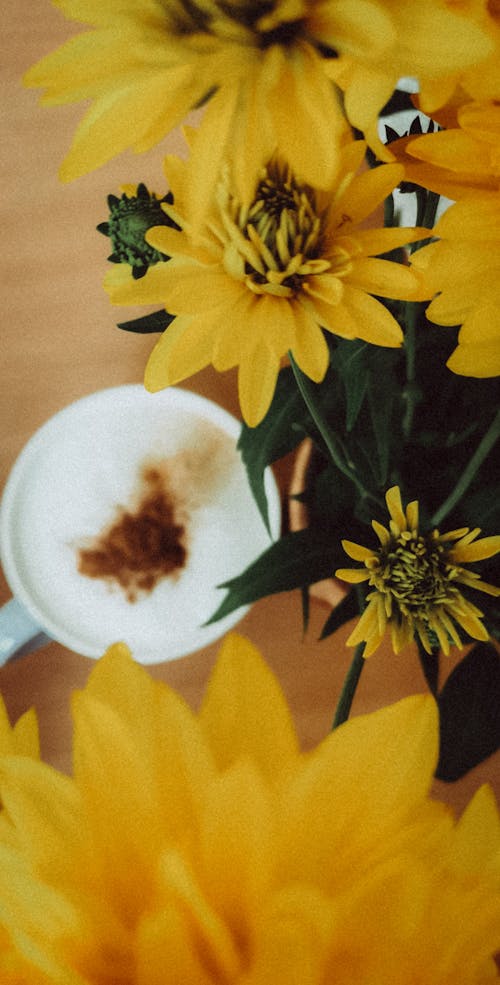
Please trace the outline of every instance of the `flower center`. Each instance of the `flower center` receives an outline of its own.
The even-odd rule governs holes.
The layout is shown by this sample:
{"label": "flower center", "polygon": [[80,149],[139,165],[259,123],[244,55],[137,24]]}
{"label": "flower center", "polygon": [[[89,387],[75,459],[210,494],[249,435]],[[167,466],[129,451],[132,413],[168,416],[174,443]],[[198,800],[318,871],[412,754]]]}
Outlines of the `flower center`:
{"label": "flower center", "polygon": [[266,293],[290,298],[300,292],[303,278],[329,270],[330,262],[321,258],[323,225],[322,216],[318,214],[315,192],[308,186],[297,182],[287,165],[274,160],[267,167],[259,183],[253,203],[248,207],[241,205],[226,192],[221,202],[222,221],[229,238],[225,252],[225,267],[231,275],[244,282],[256,294]]}
{"label": "flower center", "polygon": [[[192,0],[161,0],[169,22],[169,28],[178,35],[207,34],[225,39],[252,45],[261,49],[277,44],[287,47],[293,45],[299,37],[304,37],[304,22],[307,12],[304,0],[249,0],[245,3],[228,0],[214,0],[207,2]],[[335,53],[321,52],[324,56],[334,57]]]}
{"label": "flower center", "polygon": [[385,595],[390,608],[394,602],[403,615],[418,615],[425,618],[425,613],[437,605],[445,603],[456,597],[457,590],[453,584],[458,572],[446,559],[446,548],[440,543],[429,539],[413,531],[403,531],[395,540],[377,554],[370,566],[373,571],[369,582]]}

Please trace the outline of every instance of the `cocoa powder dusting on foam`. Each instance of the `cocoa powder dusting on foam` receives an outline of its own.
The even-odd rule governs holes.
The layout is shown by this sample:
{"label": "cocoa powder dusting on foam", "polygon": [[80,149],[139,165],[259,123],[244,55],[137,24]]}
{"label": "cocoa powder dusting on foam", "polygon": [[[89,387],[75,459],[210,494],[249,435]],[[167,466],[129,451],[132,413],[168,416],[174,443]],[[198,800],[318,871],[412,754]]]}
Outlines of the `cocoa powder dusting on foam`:
{"label": "cocoa powder dusting on foam", "polygon": [[115,520],[93,539],[78,550],[78,571],[87,577],[105,580],[120,587],[124,591],[127,601],[136,602],[140,597],[150,593],[161,580],[175,575],[185,566],[187,557],[185,524],[178,522],[176,500],[169,487],[167,471],[163,462],[144,464],[140,476],[140,487],[135,506],[130,508],[118,507]]}

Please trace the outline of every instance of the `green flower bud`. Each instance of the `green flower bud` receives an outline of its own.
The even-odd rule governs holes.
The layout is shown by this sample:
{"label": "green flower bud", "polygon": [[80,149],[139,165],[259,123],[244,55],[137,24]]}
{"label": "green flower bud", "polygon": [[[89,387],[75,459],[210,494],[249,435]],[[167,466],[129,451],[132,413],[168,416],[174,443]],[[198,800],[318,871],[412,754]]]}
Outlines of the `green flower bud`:
{"label": "green flower bud", "polygon": [[149,245],[145,239],[146,232],[153,227],[163,225],[178,228],[176,224],[165,212],[162,207],[163,203],[172,204],[173,200],[172,194],[168,193],[161,199],[141,182],[137,187],[135,194],[123,193],[120,198],[112,194],[108,196],[109,215],[108,220],[99,224],[97,230],[110,238],[113,250],[108,259],[114,263],[127,263],[131,266],[133,279],[138,279],[145,275],[149,267],[161,261],[167,261],[169,257]]}

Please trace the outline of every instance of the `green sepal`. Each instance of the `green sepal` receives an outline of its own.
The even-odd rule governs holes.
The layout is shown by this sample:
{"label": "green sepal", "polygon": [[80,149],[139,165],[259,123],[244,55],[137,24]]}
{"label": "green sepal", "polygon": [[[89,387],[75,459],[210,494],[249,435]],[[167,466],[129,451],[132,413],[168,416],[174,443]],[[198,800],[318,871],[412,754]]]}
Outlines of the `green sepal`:
{"label": "green sepal", "polygon": [[322,629],[319,639],[324,640],[335,632],[347,622],[359,615],[359,608],[356,593],[351,589],[342,600],[333,608],[326,621]]}
{"label": "green sepal", "polygon": [[117,327],[123,330],[142,334],[157,333],[164,331],[171,323],[175,317],[164,310],[160,310],[123,323],[118,323]]}
{"label": "green sepal", "polygon": [[285,534],[281,539],[274,543],[251,564],[243,573],[219,586],[228,590],[226,597],[207,624],[215,622],[244,605],[248,605],[266,596],[305,587],[330,576],[340,562],[340,555],[344,552],[328,542],[323,531],[314,531],[309,528]]}
{"label": "green sepal", "polygon": [[490,643],[477,643],[450,674],[437,699],[440,717],[440,752],[436,775],[438,779],[448,782],[456,781],[500,748],[500,655]]}
{"label": "green sepal", "polygon": [[304,435],[301,423],[308,415],[294,381],[293,374],[290,368],[284,368],[279,374],[274,396],[268,412],[262,422],[252,429],[243,423],[238,443],[252,493],[267,529],[269,530],[268,506],[264,481],[265,468],[295,449],[303,439]]}

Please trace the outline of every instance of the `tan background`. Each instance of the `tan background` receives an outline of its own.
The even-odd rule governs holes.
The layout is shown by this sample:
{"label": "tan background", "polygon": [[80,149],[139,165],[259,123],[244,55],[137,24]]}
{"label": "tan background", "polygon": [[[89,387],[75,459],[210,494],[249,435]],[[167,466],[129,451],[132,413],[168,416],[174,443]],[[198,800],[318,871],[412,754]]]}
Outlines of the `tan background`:
{"label": "tan background", "polygon": [[[152,339],[118,331],[115,322],[140,313],[112,308],[101,286],[110,242],[94,231],[97,223],[107,217],[106,195],[118,191],[122,182],[144,180],[155,190],[163,191],[161,162],[164,152],[178,146],[179,134],[145,157],[125,155],[97,172],[70,185],[60,185],[56,172],[81,113],[81,107],[39,108],[37,93],[23,89],[19,80],[25,68],[68,36],[73,27],[45,0],[4,0],[2,17],[3,53],[1,72],[1,137],[0,145],[2,204],[1,298],[0,479],[2,488],[10,467],[32,432],[55,412],[74,399],[106,386],[140,381]],[[332,640],[315,642],[327,611],[314,605],[307,639],[302,638],[300,596],[293,592],[257,603],[238,627],[259,646],[279,676],[293,708],[304,743],[309,746],[328,732],[336,699],[352,654],[344,645],[347,629]],[[93,662],[54,644],[9,664],[0,671],[0,687],[13,720],[32,704],[38,709],[45,758],[68,769],[70,765],[69,695],[72,688],[82,686]],[[396,658],[386,650],[372,658],[365,667],[354,711],[369,710],[409,693],[426,690],[415,654],[410,652]],[[177,688],[196,706],[217,650],[215,645],[190,657],[156,666],[151,672]],[[198,374],[185,386],[204,394],[238,415],[234,375],[209,371]],[[495,756],[457,785],[436,784],[440,796],[459,806],[484,779],[490,779],[500,793],[500,755]],[[285,498],[289,463],[285,463],[277,474]],[[0,602],[10,597],[3,577],[0,582]]]}

